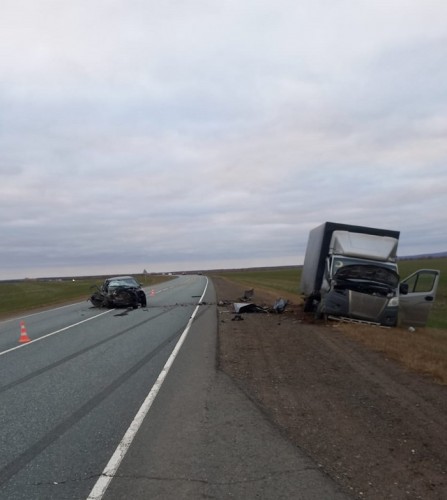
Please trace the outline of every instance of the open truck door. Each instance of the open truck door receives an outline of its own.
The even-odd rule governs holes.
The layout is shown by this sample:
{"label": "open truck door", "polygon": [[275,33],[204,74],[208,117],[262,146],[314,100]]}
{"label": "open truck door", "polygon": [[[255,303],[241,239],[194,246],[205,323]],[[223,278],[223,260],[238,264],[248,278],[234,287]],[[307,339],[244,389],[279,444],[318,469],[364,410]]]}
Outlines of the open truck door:
{"label": "open truck door", "polygon": [[399,302],[399,325],[418,326],[425,326],[435,298],[440,276],[440,270],[423,269],[415,272],[403,280],[400,285],[401,292]]}

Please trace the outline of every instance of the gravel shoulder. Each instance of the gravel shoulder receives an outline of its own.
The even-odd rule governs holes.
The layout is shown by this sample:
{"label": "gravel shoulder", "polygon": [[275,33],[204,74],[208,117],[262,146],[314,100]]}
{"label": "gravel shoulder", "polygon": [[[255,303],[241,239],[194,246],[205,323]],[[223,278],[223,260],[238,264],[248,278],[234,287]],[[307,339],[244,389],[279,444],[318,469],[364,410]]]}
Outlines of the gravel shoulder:
{"label": "gravel shoulder", "polygon": [[[304,316],[301,306],[291,303],[284,314],[246,313],[235,320],[232,303],[238,302],[243,293],[243,287],[218,277],[213,278],[219,304],[218,364],[294,445],[304,451],[353,498],[384,499],[447,499],[447,388],[417,374],[407,372],[395,362],[367,348],[344,335],[338,323],[313,323]],[[265,291],[255,291],[253,303],[271,306],[277,297]]]}

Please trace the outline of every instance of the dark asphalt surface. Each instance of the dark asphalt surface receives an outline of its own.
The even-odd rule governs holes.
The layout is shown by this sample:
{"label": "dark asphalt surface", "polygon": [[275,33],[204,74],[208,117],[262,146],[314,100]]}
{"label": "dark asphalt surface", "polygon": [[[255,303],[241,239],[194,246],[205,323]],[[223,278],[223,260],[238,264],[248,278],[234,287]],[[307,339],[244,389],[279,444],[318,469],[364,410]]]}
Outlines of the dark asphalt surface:
{"label": "dark asphalt surface", "polygon": [[149,297],[147,308],[134,310],[97,310],[87,301],[28,315],[24,319],[31,342],[20,346],[18,342],[22,317],[0,322],[0,429],[1,443],[0,466],[0,499],[73,499],[86,498],[123,436],[166,362],[194,309],[195,296],[203,291],[206,278],[185,276],[155,287],[155,295]]}
{"label": "dark asphalt surface", "polygon": [[[306,456],[279,433],[252,402],[241,392],[225,374],[216,369],[217,314],[215,306],[203,306],[161,390],[129,451],[104,496],[105,500],[134,499],[197,499],[202,498],[225,499],[297,499],[314,500],[346,498],[332,481]],[[215,303],[214,291],[211,282],[204,301]]]}
{"label": "dark asphalt surface", "polygon": [[[56,333],[17,350],[20,318],[0,322],[0,500],[45,499],[86,499],[97,481],[159,375],[186,326],[205,287],[205,276],[182,276],[157,287],[146,309],[102,312],[86,302],[27,316],[25,320],[30,338],[34,340]],[[256,406],[216,366],[217,318],[214,289],[210,281],[203,303],[199,308],[187,337],[142,425],[104,495],[106,499],[252,498],[337,499],[344,497],[318,467],[281,435]]]}

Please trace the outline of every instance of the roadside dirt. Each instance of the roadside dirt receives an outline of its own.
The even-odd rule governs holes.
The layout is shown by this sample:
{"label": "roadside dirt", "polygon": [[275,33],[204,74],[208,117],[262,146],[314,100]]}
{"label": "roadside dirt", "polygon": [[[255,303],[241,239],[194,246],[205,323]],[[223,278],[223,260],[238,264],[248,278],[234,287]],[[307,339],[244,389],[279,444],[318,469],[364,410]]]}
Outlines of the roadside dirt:
{"label": "roadside dirt", "polygon": [[[219,330],[218,364],[291,442],[304,451],[353,498],[376,499],[447,499],[447,388],[417,374],[407,372],[402,367],[378,353],[373,352],[343,334],[343,327],[337,322],[317,323],[303,314],[301,305],[290,303],[284,314],[245,313],[235,320],[233,305],[244,293],[243,287],[217,277],[212,277],[218,298]],[[254,290],[253,302],[271,307],[278,296]]]}

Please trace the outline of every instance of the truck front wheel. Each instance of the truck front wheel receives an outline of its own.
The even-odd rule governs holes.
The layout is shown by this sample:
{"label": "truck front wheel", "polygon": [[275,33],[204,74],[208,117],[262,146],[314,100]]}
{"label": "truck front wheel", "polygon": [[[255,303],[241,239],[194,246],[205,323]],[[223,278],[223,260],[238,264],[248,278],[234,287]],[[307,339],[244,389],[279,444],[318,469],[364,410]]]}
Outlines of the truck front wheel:
{"label": "truck front wheel", "polygon": [[316,311],[317,308],[320,301],[320,296],[318,295],[320,294],[312,293],[305,299],[304,306],[304,312],[312,312]]}
{"label": "truck front wheel", "polygon": [[326,322],[327,318],[327,314],[325,310],[325,304],[324,300],[321,300],[318,304],[315,310],[315,319],[319,320],[324,319]]}

